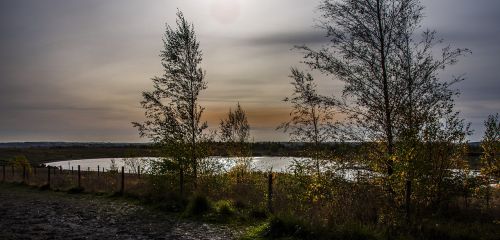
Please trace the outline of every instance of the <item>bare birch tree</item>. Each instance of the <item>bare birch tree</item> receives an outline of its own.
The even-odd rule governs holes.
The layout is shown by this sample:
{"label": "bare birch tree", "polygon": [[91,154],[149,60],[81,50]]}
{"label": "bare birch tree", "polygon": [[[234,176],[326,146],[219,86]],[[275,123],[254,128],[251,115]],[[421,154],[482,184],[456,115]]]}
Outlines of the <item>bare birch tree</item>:
{"label": "bare birch tree", "polygon": [[454,49],[449,46],[442,48],[440,56],[433,52],[443,41],[436,39],[435,31],[425,30],[419,35],[424,9],[420,0],[323,0],[319,8],[322,14],[320,27],[326,31],[330,42],[318,51],[305,46],[298,47],[305,52],[305,61],[313,70],[317,70],[343,82],[345,87],[341,98],[334,98],[329,101],[343,111],[354,126],[354,133],[364,133],[361,137],[353,135],[351,140],[375,142],[370,164],[376,170],[385,173],[384,179],[389,195],[390,205],[405,205],[408,218],[412,196],[412,180],[418,180],[417,194],[427,205],[429,198],[437,205],[444,197],[445,181],[451,177],[450,168],[466,167],[462,158],[465,153],[466,136],[470,133],[469,128],[454,110],[454,98],[460,93],[450,88],[463,77],[459,77],[446,81],[439,78],[439,73],[457,62],[458,58],[470,52],[468,49]]}
{"label": "bare birch tree", "polygon": [[305,62],[312,68],[334,77],[345,83],[342,99],[333,101],[348,114],[358,128],[363,130],[368,140],[381,142],[385,145],[380,154],[385,157],[385,172],[389,177],[393,172],[393,156],[395,152],[395,145],[403,128],[421,130],[424,120],[418,124],[413,120],[423,118],[427,120],[434,117],[436,112],[440,113],[446,108],[454,93],[448,87],[455,82],[440,82],[436,75],[446,66],[455,63],[458,56],[462,55],[468,50],[445,48],[442,52],[442,59],[435,60],[432,55],[435,37],[433,32],[428,31],[424,33],[424,38],[420,43],[413,38],[423,17],[423,8],[419,0],[344,0],[340,1],[324,0],[319,8],[322,13],[321,27],[327,31],[327,36],[331,43],[318,51],[305,46],[299,48],[305,51]]}

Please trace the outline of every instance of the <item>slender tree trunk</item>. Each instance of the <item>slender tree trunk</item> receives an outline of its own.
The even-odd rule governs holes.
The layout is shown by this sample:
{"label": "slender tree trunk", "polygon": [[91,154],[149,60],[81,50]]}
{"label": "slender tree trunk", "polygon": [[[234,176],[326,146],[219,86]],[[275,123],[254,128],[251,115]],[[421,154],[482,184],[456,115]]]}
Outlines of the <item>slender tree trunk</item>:
{"label": "slender tree trunk", "polygon": [[318,117],[316,113],[316,108],[314,105],[310,108],[312,108],[312,113],[314,132],[314,138],[313,155],[315,159],[314,159],[316,162],[316,168],[318,176],[320,175],[320,166],[318,153],[319,149],[319,142]]}
{"label": "slender tree trunk", "polygon": [[[196,149],[196,138],[195,134],[196,128],[195,130],[194,116],[193,119],[193,123],[192,127],[193,127],[192,131],[191,148],[191,156],[193,168],[194,180],[194,186],[196,190],[197,188],[197,168]],[[193,113],[194,115],[194,111],[193,109]],[[194,107],[193,108],[194,110]]]}
{"label": "slender tree trunk", "polygon": [[196,103],[194,93],[193,84],[193,80],[191,80],[191,103],[190,101],[191,112],[191,159],[193,167],[194,183],[194,188],[197,189],[197,170],[196,149],[196,110],[195,105]]}
{"label": "slender tree trunk", "polygon": [[[382,13],[380,0],[377,0],[377,17],[379,29],[380,53],[380,62],[382,70],[382,79],[384,100],[385,126],[387,145],[387,152],[390,158],[394,154],[393,132],[390,104],[389,87],[388,76],[387,72],[386,61],[387,61],[385,51],[386,51],[385,36],[384,28],[382,18]],[[393,159],[387,159],[387,173],[389,176],[393,174]]]}

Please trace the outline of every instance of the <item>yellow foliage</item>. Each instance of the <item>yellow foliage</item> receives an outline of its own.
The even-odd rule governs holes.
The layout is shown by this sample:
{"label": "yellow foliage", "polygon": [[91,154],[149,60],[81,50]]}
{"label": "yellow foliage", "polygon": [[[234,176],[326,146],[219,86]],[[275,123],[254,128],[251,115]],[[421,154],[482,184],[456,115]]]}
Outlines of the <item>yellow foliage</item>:
{"label": "yellow foliage", "polygon": [[23,170],[23,166],[27,172],[30,173],[31,173],[32,170],[31,165],[27,158],[23,155],[19,156],[17,156],[12,160],[10,161],[10,165],[15,166],[13,167],[19,170]]}

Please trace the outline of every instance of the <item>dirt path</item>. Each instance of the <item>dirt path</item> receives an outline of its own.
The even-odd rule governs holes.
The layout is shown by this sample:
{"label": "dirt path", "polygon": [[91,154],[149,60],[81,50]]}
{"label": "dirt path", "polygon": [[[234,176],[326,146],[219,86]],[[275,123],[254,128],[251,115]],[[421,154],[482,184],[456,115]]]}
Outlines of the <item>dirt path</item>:
{"label": "dirt path", "polygon": [[181,219],[172,214],[158,213],[142,206],[119,199],[113,199],[89,195],[72,195],[64,193],[46,192],[39,190],[0,184],[0,239],[175,239],[235,239],[228,228]]}

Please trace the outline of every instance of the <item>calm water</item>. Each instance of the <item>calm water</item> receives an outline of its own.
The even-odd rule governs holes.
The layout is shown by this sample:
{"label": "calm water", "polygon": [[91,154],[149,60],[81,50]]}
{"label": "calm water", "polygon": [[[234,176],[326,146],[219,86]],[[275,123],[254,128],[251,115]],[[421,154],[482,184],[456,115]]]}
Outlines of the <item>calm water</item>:
{"label": "calm water", "polygon": [[[98,167],[110,170],[113,160],[117,168],[125,167],[126,171],[131,170],[127,165],[124,158],[100,158],[98,159],[92,159],[70,160],[47,163],[46,165],[58,167],[62,167],[64,169],[71,169],[72,166],[75,170],[79,164],[82,170],[86,170],[97,171]],[[294,159],[300,160],[300,158],[278,157],[251,157],[251,164],[252,168],[258,171],[269,171],[272,167],[273,171],[281,172],[285,171],[291,164]],[[236,162],[234,158],[218,157],[213,157],[213,160],[218,161],[227,170],[234,166]],[[133,161],[147,167],[149,161],[159,160],[159,158],[128,158],[129,161]]]}
{"label": "calm water", "polygon": [[[103,167],[106,171],[110,169],[113,161],[115,166],[119,169],[123,166],[126,172],[130,171],[135,172],[131,169],[130,164],[126,164],[125,161],[134,161],[136,167],[138,162],[143,167],[147,169],[148,162],[158,160],[158,158],[129,158],[126,160],[122,158],[101,158],[97,159],[86,159],[62,161],[47,163],[48,166],[61,167],[64,169],[77,169],[78,165],[80,165],[81,169],[85,171],[89,170],[92,171],[97,171],[98,166],[102,172]],[[284,157],[252,157],[250,161],[251,168],[257,171],[267,171],[271,170],[275,172],[284,172],[289,171],[294,161],[308,160],[304,158]],[[360,174],[364,175],[369,174],[366,170],[346,169],[338,172],[338,175],[348,180],[354,180]],[[222,169],[229,170],[236,164],[236,159],[224,157],[212,157],[211,161],[215,162],[222,166]]]}

